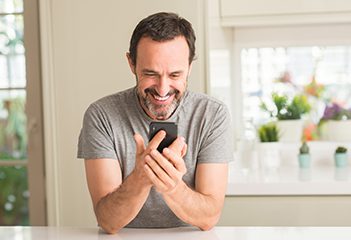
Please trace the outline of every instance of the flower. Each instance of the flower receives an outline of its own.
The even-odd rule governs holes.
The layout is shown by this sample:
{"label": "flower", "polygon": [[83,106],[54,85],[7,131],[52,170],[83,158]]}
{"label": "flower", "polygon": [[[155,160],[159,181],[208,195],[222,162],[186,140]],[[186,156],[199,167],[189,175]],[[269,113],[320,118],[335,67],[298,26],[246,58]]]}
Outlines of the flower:
{"label": "flower", "polygon": [[323,118],[322,116],[321,120],[344,120],[351,119],[351,109],[347,109],[343,107],[339,104],[334,102],[330,105],[327,105],[324,111]]}
{"label": "flower", "polygon": [[315,76],[313,76],[310,83],[305,86],[304,87],[304,92],[308,95],[318,98],[321,98],[323,93],[325,89],[325,87],[321,84],[317,83]]}

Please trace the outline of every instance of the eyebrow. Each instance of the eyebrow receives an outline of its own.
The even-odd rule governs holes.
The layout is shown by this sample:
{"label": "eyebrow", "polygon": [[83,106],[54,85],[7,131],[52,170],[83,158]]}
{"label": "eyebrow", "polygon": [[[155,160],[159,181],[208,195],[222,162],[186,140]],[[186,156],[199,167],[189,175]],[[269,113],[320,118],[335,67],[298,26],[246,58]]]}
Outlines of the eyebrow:
{"label": "eyebrow", "polygon": [[155,71],[150,69],[144,69],[143,68],[142,73],[159,73]]}
{"label": "eyebrow", "polygon": [[[158,74],[160,73],[156,71],[151,69],[144,69],[143,68],[142,73],[146,74],[144,73],[149,73]],[[181,70],[176,70],[178,71],[174,71],[169,74],[181,74],[185,71]]]}

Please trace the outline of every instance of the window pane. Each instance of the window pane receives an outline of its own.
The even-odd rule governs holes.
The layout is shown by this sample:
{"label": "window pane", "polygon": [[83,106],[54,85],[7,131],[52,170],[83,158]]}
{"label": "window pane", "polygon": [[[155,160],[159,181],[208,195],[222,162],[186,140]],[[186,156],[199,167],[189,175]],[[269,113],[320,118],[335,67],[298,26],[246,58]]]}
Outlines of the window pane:
{"label": "window pane", "polygon": [[27,181],[27,168],[22,166],[8,167],[3,166],[2,168],[0,165],[0,187],[1,191],[0,198],[0,225],[29,225],[28,206],[28,199],[29,195]]}
{"label": "window pane", "polygon": [[8,60],[8,62],[10,66],[9,68],[10,72],[9,77],[10,83],[10,87],[15,88],[25,88],[26,86],[25,66],[25,58],[24,54],[20,55],[15,55],[11,56]]}
{"label": "window pane", "polygon": [[[346,109],[351,108],[351,46],[307,46],[305,47],[292,47],[282,48],[278,47],[264,48],[251,48],[243,49],[241,53],[242,73],[242,91],[244,96],[243,103],[243,118],[246,127],[247,122],[255,125],[259,125],[268,120],[269,115],[260,109],[260,105],[262,101],[269,104],[273,92],[285,94],[291,97],[300,93],[307,95],[309,100],[312,105],[312,110],[309,116],[310,121],[317,124],[321,118],[327,105],[333,103],[337,103]],[[245,136],[253,136],[252,128],[245,130]],[[317,92],[311,92],[311,85],[315,83],[312,90]]]}
{"label": "window pane", "polygon": [[4,55],[0,54],[0,88],[8,87],[8,72],[7,61],[7,57]]}
{"label": "window pane", "polygon": [[23,17],[18,15],[7,15],[0,18],[0,83],[0,87],[4,88],[13,87],[25,87],[25,60],[24,56],[23,35]]}
{"label": "window pane", "polygon": [[0,0],[0,13],[10,13],[19,12],[23,12],[23,0]]}
{"label": "window pane", "polygon": [[25,103],[25,90],[16,90],[6,91],[2,90],[0,93],[0,159],[25,159],[27,155],[27,141],[26,126]]}

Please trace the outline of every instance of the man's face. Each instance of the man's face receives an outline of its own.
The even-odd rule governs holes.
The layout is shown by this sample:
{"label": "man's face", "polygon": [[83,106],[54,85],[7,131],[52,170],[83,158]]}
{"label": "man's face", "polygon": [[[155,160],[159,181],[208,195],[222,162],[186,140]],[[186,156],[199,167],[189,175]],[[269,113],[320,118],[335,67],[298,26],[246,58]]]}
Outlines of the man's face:
{"label": "man's face", "polygon": [[148,115],[153,119],[161,120],[168,119],[177,107],[186,89],[187,83],[187,78],[190,71],[189,59],[189,49],[186,41],[184,37],[177,37],[172,40],[161,42],[154,41],[148,37],[144,37],[138,42],[136,65],[134,66],[129,59],[130,66],[137,79],[137,92],[141,106]]}

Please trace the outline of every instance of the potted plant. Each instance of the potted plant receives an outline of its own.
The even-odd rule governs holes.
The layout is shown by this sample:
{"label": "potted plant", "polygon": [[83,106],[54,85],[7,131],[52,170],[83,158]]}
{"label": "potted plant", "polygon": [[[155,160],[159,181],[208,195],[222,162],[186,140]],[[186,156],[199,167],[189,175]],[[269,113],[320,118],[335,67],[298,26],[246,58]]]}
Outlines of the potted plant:
{"label": "potted plant", "polygon": [[258,130],[260,141],[261,142],[277,142],[279,139],[278,129],[275,122],[269,122],[271,123],[264,124],[260,126]]}
{"label": "potted plant", "polygon": [[309,168],[311,164],[309,149],[309,147],[305,141],[304,141],[300,147],[299,149],[299,153],[298,157],[299,163],[300,168]]}
{"label": "potted plant", "polygon": [[337,103],[333,103],[326,106],[322,117],[319,122],[318,127],[320,135],[323,140],[336,141],[351,141],[351,109],[346,108]]}
{"label": "potted plant", "polygon": [[270,122],[260,126],[258,129],[258,134],[260,142],[258,146],[258,154],[261,166],[266,169],[274,169],[278,168],[280,163],[279,144],[278,142],[279,138],[279,132],[277,126],[275,122]]}
{"label": "potted plant", "polygon": [[277,125],[280,132],[280,141],[287,142],[295,141],[299,141],[302,139],[303,127],[303,121],[301,120],[302,116],[310,111],[311,107],[308,101],[306,96],[301,94],[296,95],[291,99],[286,95],[282,94],[272,93],[273,106],[271,109],[264,103],[260,104],[262,109],[270,114],[270,116],[278,120]]}
{"label": "potted plant", "polygon": [[338,146],[335,151],[334,158],[335,162],[335,166],[338,167],[343,167],[347,166],[348,162],[347,148],[346,148],[342,146]]}

